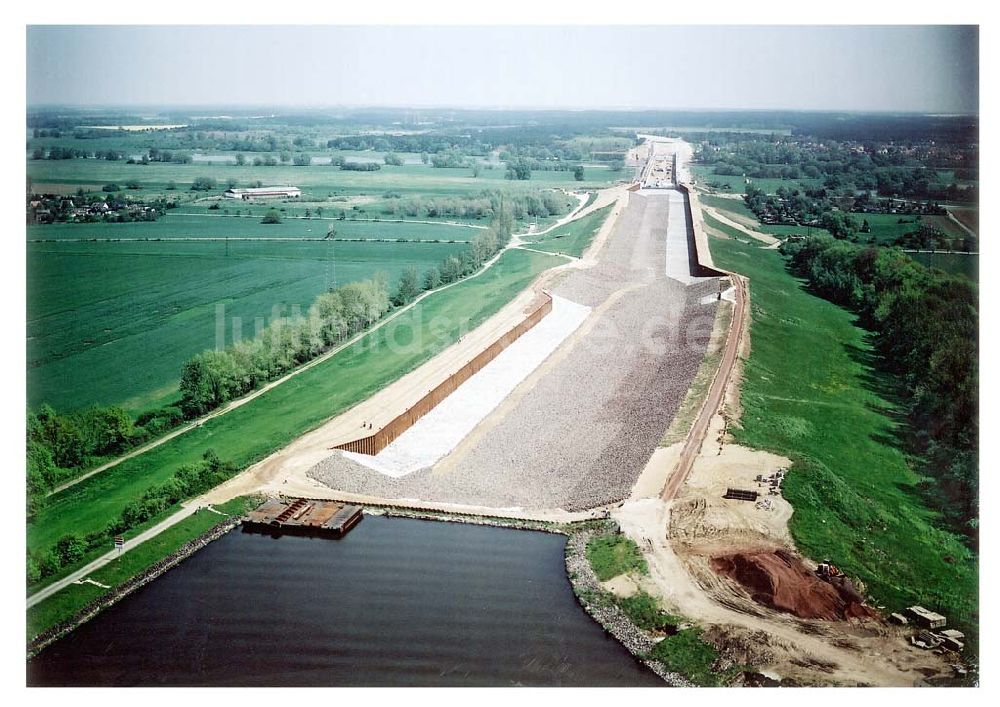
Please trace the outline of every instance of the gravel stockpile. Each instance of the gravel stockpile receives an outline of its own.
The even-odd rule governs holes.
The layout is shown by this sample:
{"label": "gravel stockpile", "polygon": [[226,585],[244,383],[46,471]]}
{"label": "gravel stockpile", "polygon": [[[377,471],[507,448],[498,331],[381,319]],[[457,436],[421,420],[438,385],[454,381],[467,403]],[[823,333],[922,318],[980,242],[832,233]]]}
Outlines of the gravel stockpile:
{"label": "gravel stockpile", "polygon": [[[338,453],[313,468],[308,474],[325,484],[343,491],[389,497],[504,507],[584,509],[625,499],[672,420],[701,362],[712,328],[716,303],[698,304],[702,297],[717,290],[715,278],[687,286],[664,276],[664,230],[668,198],[633,196],[596,267],[571,273],[554,291],[558,295],[600,309],[583,325],[584,336],[529,390],[508,409],[501,421],[460,446],[447,461],[447,473],[426,468],[396,480],[356,464]],[[625,291],[607,303],[610,294]]]}

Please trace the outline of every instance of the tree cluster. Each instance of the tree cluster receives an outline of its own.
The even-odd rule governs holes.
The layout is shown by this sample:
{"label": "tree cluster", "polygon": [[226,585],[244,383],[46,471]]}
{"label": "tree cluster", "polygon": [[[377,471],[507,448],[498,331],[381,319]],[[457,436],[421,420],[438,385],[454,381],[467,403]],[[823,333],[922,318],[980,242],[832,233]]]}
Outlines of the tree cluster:
{"label": "tree cluster", "polygon": [[373,279],[348,284],[318,296],[305,315],[282,317],[271,322],[257,338],[238,342],[222,350],[209,350],[195,356],[184,365],[180,380],[181,408],[186,418],[197,417],[282,375],[293,368],[314,358],[350,336],[371,325],[386,313],[390,305],[388,287],[385,275],[378,272]]}
{"label": "tree cluster", "polygon": [[924,267],[897,249],[864,247],[822,236],[783,243],[782,252],[789,256],[792,272],[805,278],[816,294],[859,313],[861,324],[872,332],[880,367],[899,380],[909,423],[908,444],[919,461],[921,473],[934,481],[926,489],[931,501],[949,521],[968,536],[974,538],[978,520],[978,291],[976,285],[966,279]]}
{"label": "tree cluster", "polygon": [[[847,141],[821,140],[799,136],[744,136],[730,138],[718,137],[703,141],[697,155],[699,162],[712,164],[714,174],[742,176],[759,179],[822,179],[824,187],[838,195],[852,195],[859,191],[873,190],[882,196],[923,200],[953,200],[970,202],[978,200],[978,189],[973,186],[960,186],[956,180],[978,176],[978,150],[967,142],[944,143],[930,139],[902,145],[894,141]],[[953,171],[952,180],[943,181],[941,172]]]}
{"label": "tree cluster", "polygon": [[377,171],[381,169],[381,165],[376,162],[363,162],[342,160],[339,165],[340,170],[355,171]]}
{"label": "tree cluster", "polygon": [[33,584],[81,561],[87,553],[104,547],[111,548],[114,537],[134,529],[183,500],[207,491],[231,477],[238,469],[233,463],[221,461],[214,451],[208,449],[199,462],[182,466],[167,482],[149,489],[139,498],[128,503],[118,517],[103,530],[90,533],[83,537],[71,533],[60,538],[51,549],[37,553],[28,553],[26,565],[26,578],[29,585]]}
{"label": "tree cluster", "polygon": [[48,405],[42,405],[37,412],[29,411],[27,417],[27,482],[29,515],[41,507],[45,494],[75,472],[93,465],[102,459],[122,453],[173,427],[181,421],[181,413],[175,408],[164,408],[144,413],[134,420],[119,406],[102,407],[94,406],[85,410],[66,414],[58,413]]}

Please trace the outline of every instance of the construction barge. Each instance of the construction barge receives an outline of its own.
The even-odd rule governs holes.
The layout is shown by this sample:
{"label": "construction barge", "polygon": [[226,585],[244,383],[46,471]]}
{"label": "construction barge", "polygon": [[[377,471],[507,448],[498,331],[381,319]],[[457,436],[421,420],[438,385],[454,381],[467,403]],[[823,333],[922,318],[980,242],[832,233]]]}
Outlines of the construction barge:
{"label": "construction barge", "polygon": [[268,500],[247,515],[243,522],[243,530],[250,532],[261,532],[269,534],[291,534],[342,537],[363,518],[363,510],[361,506],[341,503],[335,501],[294,498],[275,498]]}

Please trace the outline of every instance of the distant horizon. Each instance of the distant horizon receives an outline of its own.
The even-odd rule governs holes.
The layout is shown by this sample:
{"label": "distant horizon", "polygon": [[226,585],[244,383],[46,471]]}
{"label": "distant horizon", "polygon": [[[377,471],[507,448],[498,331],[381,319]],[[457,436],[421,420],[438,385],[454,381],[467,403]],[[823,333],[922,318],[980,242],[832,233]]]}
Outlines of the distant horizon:
{"label": "distant horizon", "polygon": [[345,110],[353,111],[364,110],[392,110],[490,112],[519,111],[545,113],[594,113],[601,112],[624,113],[756,113],[794,113],[876,115],[907,115],[933,117],[979,117],[980,112],[954,112],[882,109],[804,108],[714,108],[692,107],[679,108],[657,107],[594,106],[590,107],[517,105],[509,106],[482,106],[447,104],[434,105],[404,104],[227,104],[197,103],[193,104],[147,103],[117,103],[97,104],[39,103],[26,105],[28,110],[56,109],[102,111],[121,109],[126,110],[191,110],[224,109],[249,110],[278,109],[285,111],[299,110],[310,111]]}
{"label": "distant horizon", "polygon": [[979,115],[979,30],[977,26],[750,25],[734,26],[254,26],[60,26],[27,26],[27,106],[36,107],[126,108],[131,107],[395,107],[426,110],[784,111]]}

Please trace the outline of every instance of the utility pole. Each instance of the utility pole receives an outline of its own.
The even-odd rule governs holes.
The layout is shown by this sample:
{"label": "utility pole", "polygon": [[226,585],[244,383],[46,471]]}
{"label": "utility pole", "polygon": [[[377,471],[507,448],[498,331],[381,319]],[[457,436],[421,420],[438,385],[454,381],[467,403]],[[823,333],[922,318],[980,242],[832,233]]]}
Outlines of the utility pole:
{"label": "utility pole", "polygon": [[332,225],[328,227],[328,232],[325,239],[330,242],[329,251],[330,249],[330,255],[328,271],[328,289],[331,291],[335,290],[337,286],[334,242],[336,234],[335,228]]}

